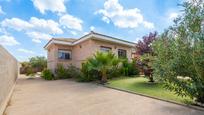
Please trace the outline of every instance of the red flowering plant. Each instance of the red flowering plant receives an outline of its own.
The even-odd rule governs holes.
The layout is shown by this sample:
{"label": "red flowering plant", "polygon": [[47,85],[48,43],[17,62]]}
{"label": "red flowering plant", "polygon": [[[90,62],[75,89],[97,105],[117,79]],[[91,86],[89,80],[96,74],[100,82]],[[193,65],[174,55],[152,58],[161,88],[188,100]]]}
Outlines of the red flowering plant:
{"label": "red flowering plant", "polygon": [[152,66],[153,57],[154,53],[152,47],[152,43],[156,40],[157,34],[157,32],[152,33],[151,31],[147,36],[143,36],[142,40],[139,40],[137,44],[136,45],[136,54],[141,56],[137,59],[137,63],[140,69],[141,73],[142,73],[149,78],[149,82],[154,82],[154,80],[152,74],[153,71]]}

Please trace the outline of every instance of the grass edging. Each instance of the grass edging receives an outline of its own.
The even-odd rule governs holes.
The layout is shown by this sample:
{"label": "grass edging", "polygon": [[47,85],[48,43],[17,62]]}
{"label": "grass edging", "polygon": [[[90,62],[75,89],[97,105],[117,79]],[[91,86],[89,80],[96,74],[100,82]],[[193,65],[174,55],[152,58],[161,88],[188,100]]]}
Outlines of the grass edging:
{"label": "grass edging", "polygon": [[131,91],[129,90],[117,88],[105,85],[101,85],[103,86],[107,88],[108,88],[121,91],[129,93],[138,95],[143,96],[154,99],[167,102],[179,105],[194,109],[202,111],[204,111],[204,108],[202,107],[191,105],[180,103],[174,101],[163,99],[156,97],[144,94],[136,92]]}

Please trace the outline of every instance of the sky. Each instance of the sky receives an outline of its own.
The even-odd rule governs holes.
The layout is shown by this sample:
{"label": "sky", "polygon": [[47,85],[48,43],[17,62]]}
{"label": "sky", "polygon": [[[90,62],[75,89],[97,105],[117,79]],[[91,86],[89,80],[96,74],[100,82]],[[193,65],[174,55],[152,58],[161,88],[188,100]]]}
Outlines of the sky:
{"label": "sky", "polygon": [[129,41],[136,42],[142,38],[142,36],[146,35],[150,32],[156,31],[160,34],[171,25],[173,24],[173,20],[180,14],[181,8],[178,4],[182,3],[182,0],[0,0],[0,44],[4,46],[17,60],[22,61],[27,61],[30,57],[37,56],[46,56],[46,50],[43,48],[48,41],[53,37],[74,38],[79,38],[84,35],[92,31],[122,39]]}

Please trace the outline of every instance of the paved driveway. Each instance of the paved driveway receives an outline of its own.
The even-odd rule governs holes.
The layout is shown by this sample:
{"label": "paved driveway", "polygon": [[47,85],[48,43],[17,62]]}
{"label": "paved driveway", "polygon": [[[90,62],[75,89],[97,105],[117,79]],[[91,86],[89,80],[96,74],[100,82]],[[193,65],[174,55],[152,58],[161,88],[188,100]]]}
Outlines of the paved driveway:
{"label": "paved driveway", "polygon": [[78,83],[70,80],[66,80],[46,81],[39,78],[31,79],[19,78],[10,103],[6,110],[5,114],[8,115],[204,115],[204,112],[192,109],[174,104],[161,101],[141,96],[119,91],[103,87],[95,84],[87,83]]}

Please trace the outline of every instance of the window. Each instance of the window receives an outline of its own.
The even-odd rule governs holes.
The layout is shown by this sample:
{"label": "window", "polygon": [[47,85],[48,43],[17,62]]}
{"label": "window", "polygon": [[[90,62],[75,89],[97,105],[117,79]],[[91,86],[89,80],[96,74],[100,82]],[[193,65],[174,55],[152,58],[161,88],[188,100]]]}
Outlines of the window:
{"label": "window", "polygon": [[118,57],[121,58],[126,58],[127,56],[127,55],[126,52],[127,54],[126,50],[120,49],[118,49]]}
{"label": "window", "polygon": [[58,59],[70,60],[71,58],[71,51],[63,50],[58,50]]}
{"label": "window", "polygon": [[102,52],[107,52],[111,51],[112,48],[103,46],[101,46],[100,49]]}

